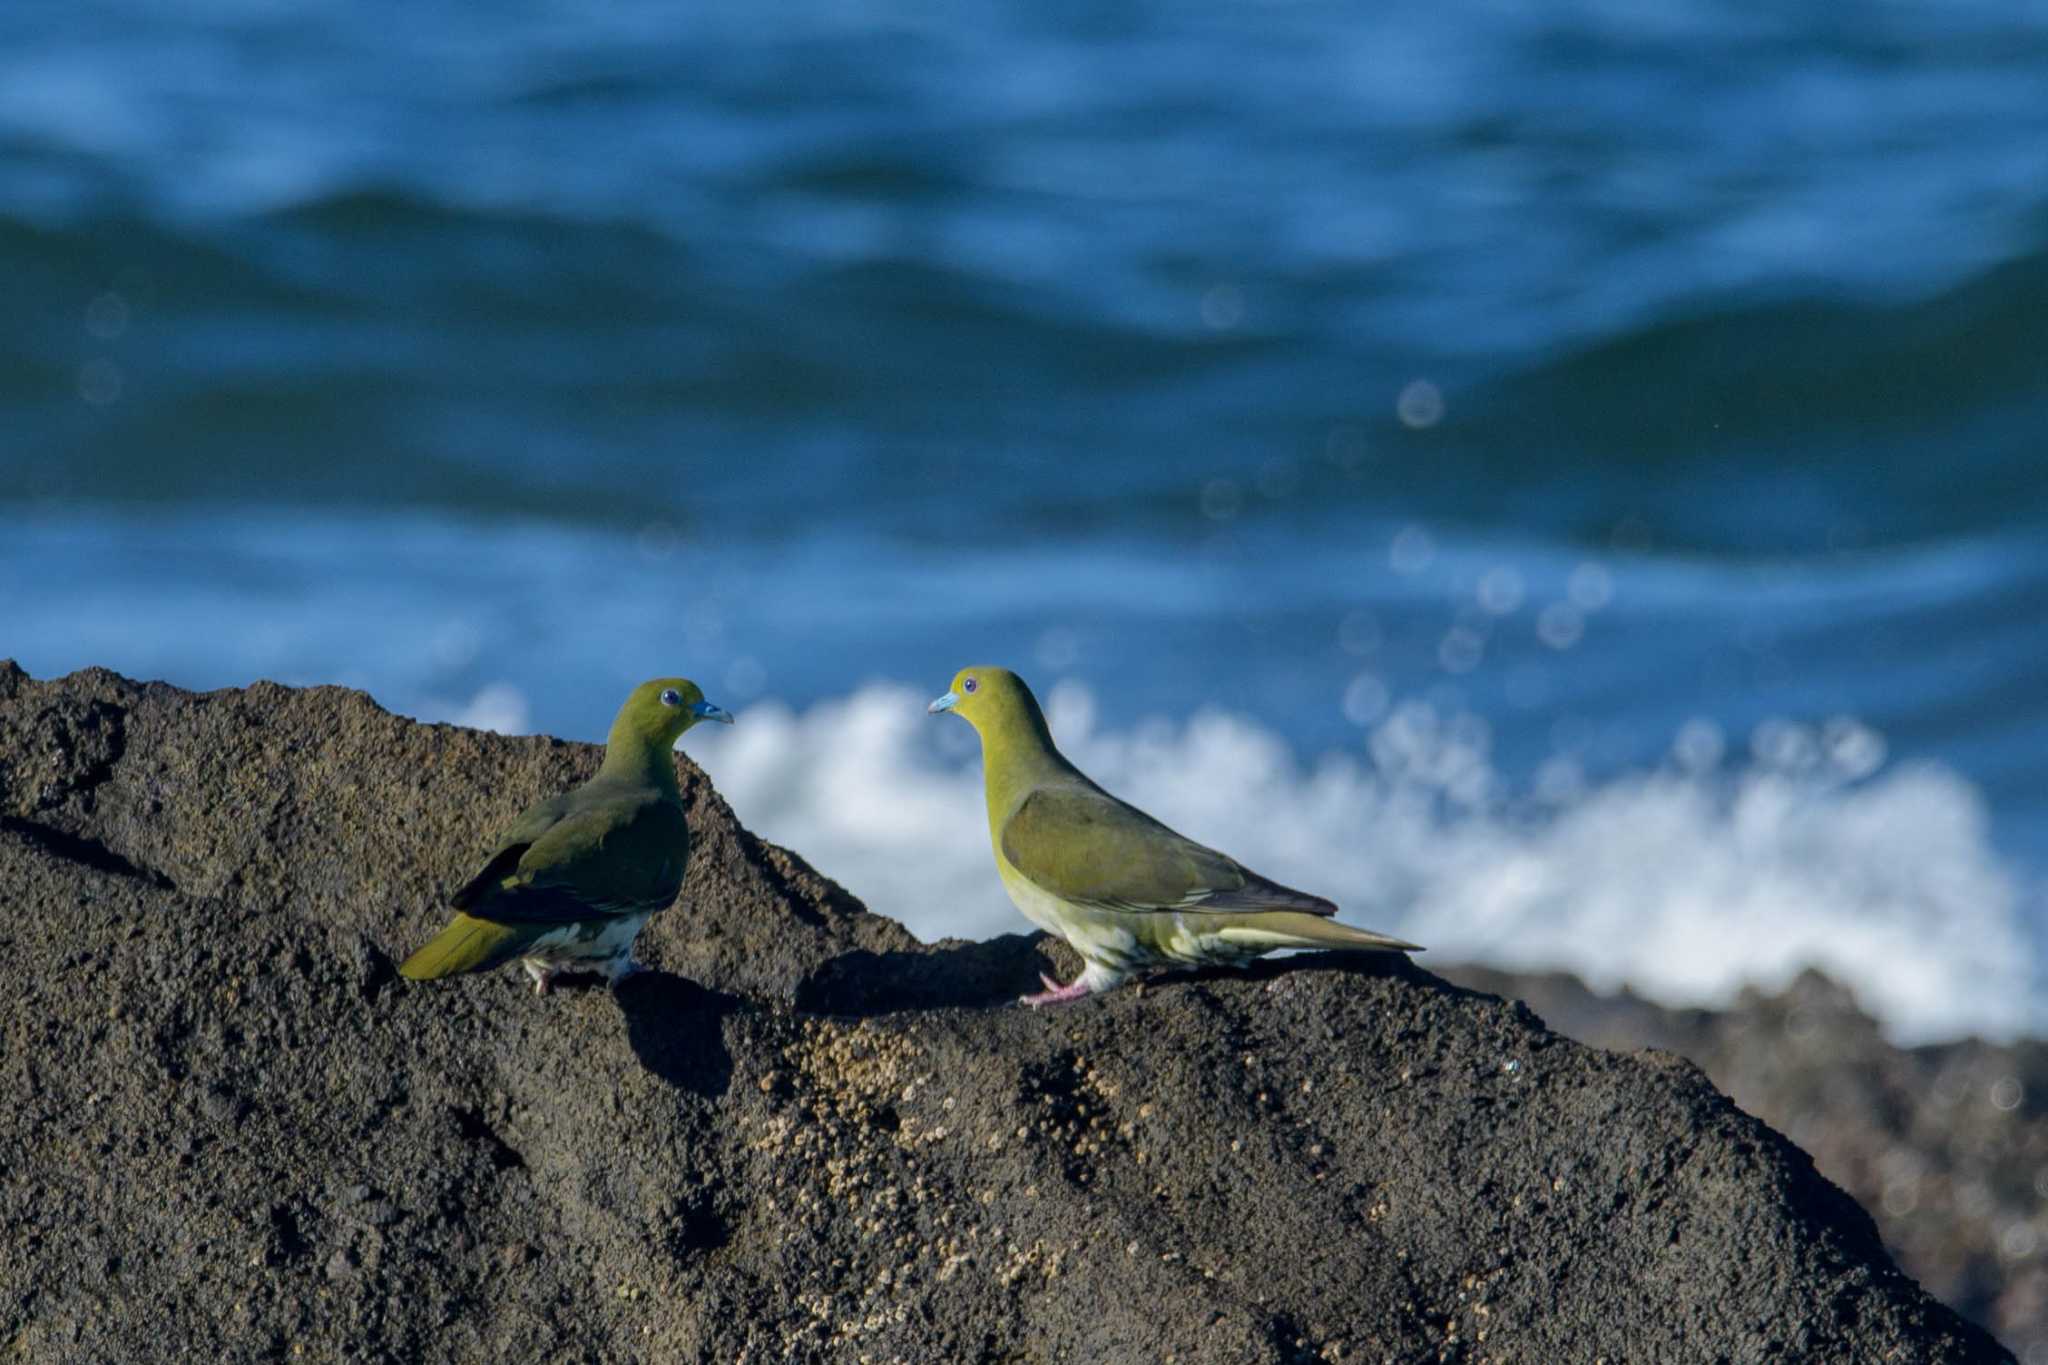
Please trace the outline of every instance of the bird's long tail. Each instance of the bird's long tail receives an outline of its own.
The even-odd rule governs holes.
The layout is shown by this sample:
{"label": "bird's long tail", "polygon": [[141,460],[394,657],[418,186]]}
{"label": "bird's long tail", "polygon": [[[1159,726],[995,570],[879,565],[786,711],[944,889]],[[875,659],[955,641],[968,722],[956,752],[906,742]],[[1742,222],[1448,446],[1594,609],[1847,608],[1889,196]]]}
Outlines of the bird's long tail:
{"label": "bird's long tail", "polygon": [[1280,911],[1236,917],[1217,933],[1224,941],[1252,948],[1324,948],[1359,951],[1420,952],[1422,947],[1404,940],[1347,925],[1327,917],[1296,911]]}
{"label": "bird's long tail", "polygon": [[400,976],[415,980],[429,980],[494,967],[515,958],[543,932],[535,926],[502,924],[458,913],[440,933],[408,957],[399,967]]}

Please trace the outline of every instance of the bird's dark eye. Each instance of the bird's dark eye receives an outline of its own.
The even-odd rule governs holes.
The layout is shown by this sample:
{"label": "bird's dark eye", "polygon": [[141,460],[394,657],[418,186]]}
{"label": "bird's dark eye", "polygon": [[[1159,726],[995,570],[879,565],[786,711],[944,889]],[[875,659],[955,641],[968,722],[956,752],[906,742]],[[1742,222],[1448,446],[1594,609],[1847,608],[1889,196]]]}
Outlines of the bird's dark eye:
{"label": "bird's dark eye", "polygon": [[964,680],[963,685],[963,691],[970,694],[975,692],[978,687],[978,681],[971,677]]}
{"label": "bird's dark eye", "polygon": [[663,690],[660,696],[661,703],[672,708],[681,705],[681,698],[678,691],[672,688]]}

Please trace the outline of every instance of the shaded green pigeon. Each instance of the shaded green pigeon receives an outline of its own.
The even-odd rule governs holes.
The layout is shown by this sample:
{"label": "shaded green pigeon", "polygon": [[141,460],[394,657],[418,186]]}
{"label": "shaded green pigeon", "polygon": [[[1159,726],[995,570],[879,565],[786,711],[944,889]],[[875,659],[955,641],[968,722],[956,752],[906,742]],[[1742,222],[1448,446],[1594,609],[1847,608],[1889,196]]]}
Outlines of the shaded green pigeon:
{"label": "shaded green pigeon", "polygon": [[931,713],[956,712],[975,726],[982,744],[989,826],[998,872],[1013,902],[1029,920],[1071,944],[1086,965],[1075,981],[1063,987],[1044,975],[1045,992],[1021,998],[1029,1006],[1074,1000],[1114,986],[1138,969],[1162,965],[1235,965],[1280,948],[1316,948],[1408,952],[1419,946],[1336,922],[1334,903],[1266,880],[1219,851],[1197,844],[1102,789],[1059,754],[1036,700],[1022,680],[1006,669],[974,666],[957,674],[948,692],[930,704]]}
{"label": "shaded green pigeon", "polygon": [[493,968],[519,958],[542,995],[561,970],[600,970],[613,986],[642,969],[630,955],[634,940],[649,916],[670,906],[682,886],[689,853],[689,834],[671,752],[679,736],[699,720],[733,721],[729,713],[705,701],[696,683],[668,677],[642,683],[626,700],[612,725],[602,766],[588,784],[530,807],[504,834],[483,867],[450,898],[456,913],[449,925],[400,965],[401,976],[426,980]]}

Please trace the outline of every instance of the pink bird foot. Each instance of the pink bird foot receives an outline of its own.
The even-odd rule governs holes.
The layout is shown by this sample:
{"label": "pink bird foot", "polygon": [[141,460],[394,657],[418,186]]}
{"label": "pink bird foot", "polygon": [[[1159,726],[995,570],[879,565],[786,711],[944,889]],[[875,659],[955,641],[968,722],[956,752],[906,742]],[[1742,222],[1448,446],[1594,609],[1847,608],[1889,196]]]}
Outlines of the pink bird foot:
{"label": "pink bird foot", "polygon": [[1020,997],[1019,1003],[1027,1007],[1035,1008],[1045,1005],[1071,1002],[1093,994],[1095,988],[1088,983],[1088,974],[1085,972],[1073,982],[1064,986],[1059,985],[1048,974],[1040,973],[1041,982],[1048,988],[1044,992]]}

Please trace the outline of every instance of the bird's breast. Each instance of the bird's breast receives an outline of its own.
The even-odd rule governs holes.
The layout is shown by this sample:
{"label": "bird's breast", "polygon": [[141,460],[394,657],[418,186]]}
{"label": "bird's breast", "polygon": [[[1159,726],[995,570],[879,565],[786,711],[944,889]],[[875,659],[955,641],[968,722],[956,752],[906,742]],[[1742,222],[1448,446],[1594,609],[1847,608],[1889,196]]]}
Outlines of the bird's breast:
{"label": "bird's breast", "polygon": [[1070,902],[1040,887],[997,854],[998,870],[1009,896],[1029,921],[1064,940],[1086,959],[1122,970],[1150,962],[1156,956],[1138,933],[1147,917]]}

